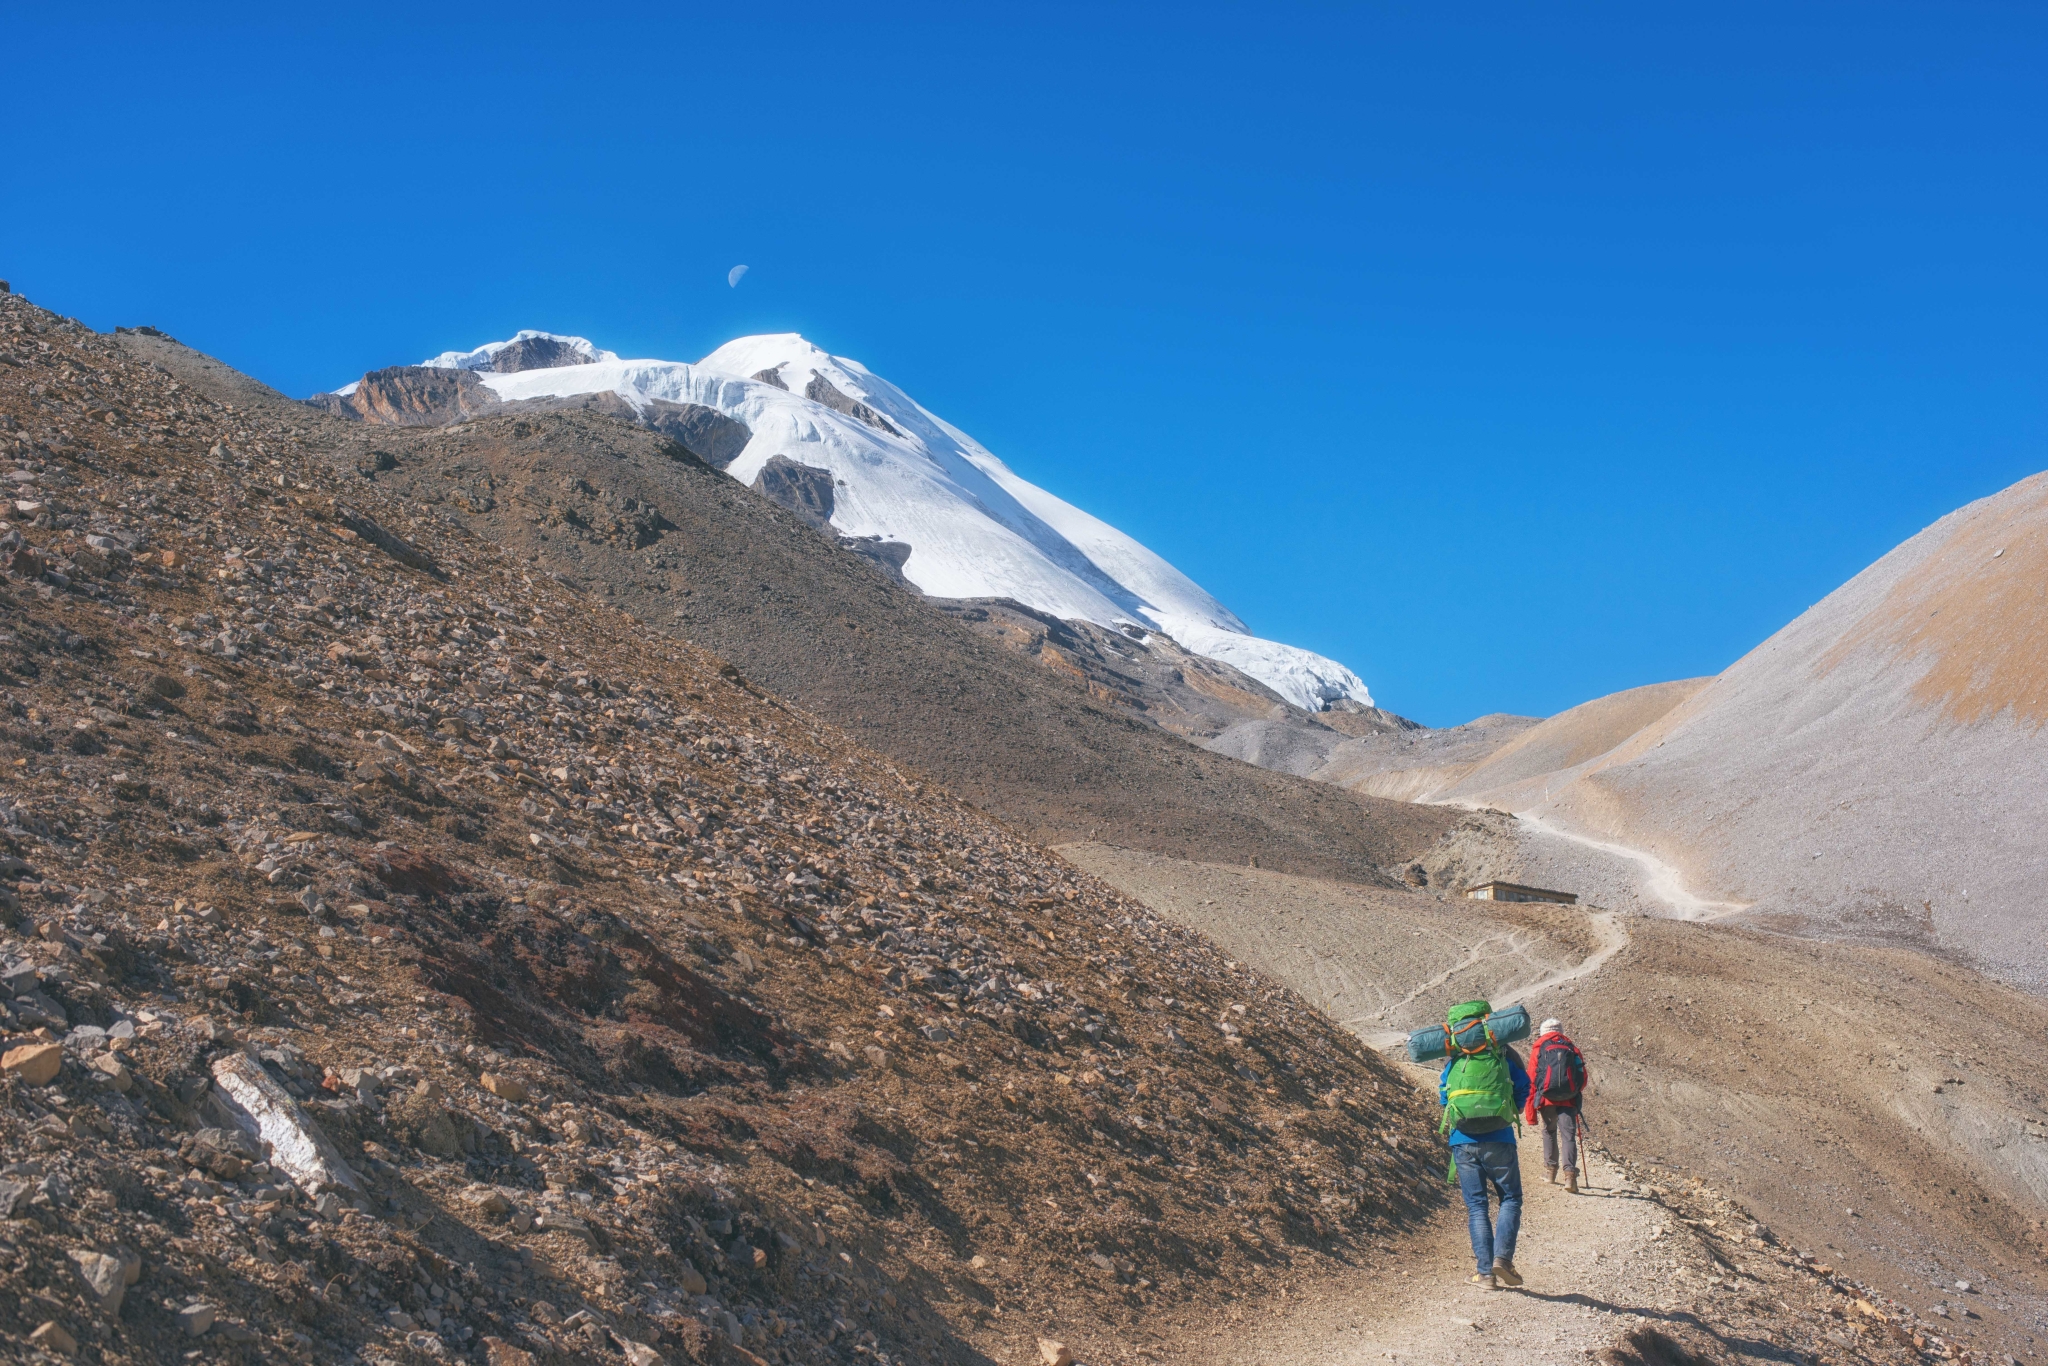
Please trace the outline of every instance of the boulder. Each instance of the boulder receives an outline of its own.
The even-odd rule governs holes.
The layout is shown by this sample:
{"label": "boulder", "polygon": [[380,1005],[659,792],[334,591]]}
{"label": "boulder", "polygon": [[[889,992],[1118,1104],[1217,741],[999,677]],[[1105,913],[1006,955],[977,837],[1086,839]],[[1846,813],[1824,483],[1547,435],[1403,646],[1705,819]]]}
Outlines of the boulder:
{"label": "boulder", "polygon": [[54,1321],[46,1321],[31,1332],[28,1339],[31,1345],[68,1358],[76,1352],[77,1346],[74,1336]]}
{"label": "boulder", "polygon": [[463,1196],[471,1206],[487,1216],[501,1216],[511,1213],[512,1203],[500,1192],[493,1187],[479,1185],[469,1188]]}
{"label": "boulder", "polygon": [[485,1350],[486,1366],[535,1366],[535,1359],[531,1352],[493,1336],[488,1336],[482,1339]]}
{"label": "boulder", "polygon": [[104,1313],[117,1314],[130,1282],[121,1258],[96,1251],[74,1249],[68,1255],[90,1301]]}
{"label": "boulder", "polygon": [[35,1086],[47,1085],[56,1078],[63,1060],[63,1047],[55,1043],[39,1043],[17,1046],[0,1055],[0,1069],[15,1075],[27,1084]]}
{"label": "boulder", "polygon": [[215,1102],[244,1132],[270,1147],[270,1162],[309,1194],[335,1187],[361,1192],[361,1182],[315,1124],[259,1063],[242,1053],[232,1053],[214,1062]]}
{"label": "boulder", "polygon": [[481,1084],[485,1090],[502,1099],[513,1102],[524,1102],[529,1094],[526,1084],[515,1077],[485,1073],[481,1078]]}
{"label": "boulder", "polygon": [[110,1052],[97,1055],[91,1062],[92,1069],[104,1076],[116,1091],[124,1093],[130,1090],[133,1083],[130,1071],[117,1055]]}

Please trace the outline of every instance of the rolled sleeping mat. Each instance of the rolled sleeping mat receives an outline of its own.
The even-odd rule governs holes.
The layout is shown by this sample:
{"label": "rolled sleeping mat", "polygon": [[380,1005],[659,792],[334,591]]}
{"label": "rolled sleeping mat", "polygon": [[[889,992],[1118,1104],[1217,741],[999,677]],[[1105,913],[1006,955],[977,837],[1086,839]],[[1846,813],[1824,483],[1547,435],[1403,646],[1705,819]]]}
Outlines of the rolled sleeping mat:
{"label": "rolled sleeping mat", "polygon": [[[1487,1017],[1487,1022],[1498,1042],[1508,1043],[1528,1038],[1531,1032],[1531,1021],[1526,1006],[1518,1004],[1494,1012]],[[1446,1027],[1441,1024],[1410,1033],[1407,1044],[1411,1061],[1419,1063],[1447,1057]]]}

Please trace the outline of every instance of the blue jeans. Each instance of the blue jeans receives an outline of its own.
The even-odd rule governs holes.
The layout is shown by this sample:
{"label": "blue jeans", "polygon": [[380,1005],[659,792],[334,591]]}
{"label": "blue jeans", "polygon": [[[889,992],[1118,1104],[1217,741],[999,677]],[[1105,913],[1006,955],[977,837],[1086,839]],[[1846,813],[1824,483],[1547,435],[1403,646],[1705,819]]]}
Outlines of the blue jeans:
{"label": "blue jeans", "polygon": [[[1517,1150],[1513,1142],[1490,1142],[1453,1145],[1460,1189],[1468,1209],[1470,1239],[1479,1275],[1489,1275],[1496,1260],[1513,1262],[1522,1208],[1522,1199]],[[1489,1205],[1490,1190],[1499,1194],[1498,1223],[1491,1217]]]}

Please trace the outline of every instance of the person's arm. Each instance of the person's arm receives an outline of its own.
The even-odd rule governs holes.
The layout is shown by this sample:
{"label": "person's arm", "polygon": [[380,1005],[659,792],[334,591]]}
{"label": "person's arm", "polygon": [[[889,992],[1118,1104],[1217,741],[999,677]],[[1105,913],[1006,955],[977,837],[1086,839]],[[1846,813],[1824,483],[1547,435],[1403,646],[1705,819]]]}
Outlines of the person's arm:
{"label": "person's arm", "polygon": [[1531,1093],[1531,1080],[1516,1051],[1510,1048],[1506,1050],[1514,1092],[1515,1103],[1518,1109],[1526,1106]]}
{"label": "person's arm", "polygon": [[1450,1070],[1455,1060],[1451,1059],[1446,1061],[1439,1077],[1439,1105],[1448,1105],[1447,1089]]}

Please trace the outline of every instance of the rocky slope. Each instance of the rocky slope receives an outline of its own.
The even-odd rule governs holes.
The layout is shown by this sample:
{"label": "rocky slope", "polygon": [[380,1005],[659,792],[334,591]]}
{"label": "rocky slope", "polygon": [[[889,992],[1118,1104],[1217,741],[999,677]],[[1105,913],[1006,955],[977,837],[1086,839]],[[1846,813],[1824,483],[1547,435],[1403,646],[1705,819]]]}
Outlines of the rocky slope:
{"label": "rocky slope", "polygon": [[[0,1336],[11,1355],[151,1362],[196,1349],[222,1359],[764,1361],[1016,1361],[1047,1330],[1132,1353],[1155,1312],[1254,1293],[1267,1275],[1364,1260],[1443,1200],[1424,1110],[1385,1066],[1291,995],[710,656],[531,569],[526,554],[333,462],[321,415],[264,396],[147,336],[110,338],[0,296],[0,425],[13,493],[0,548],[0,837],[4,1051],[0,1083]],[[482,458],[446,450],[448,484],[492,495]],[[810,533],[729,483],[756,532]]]}

